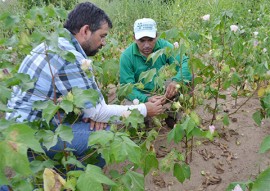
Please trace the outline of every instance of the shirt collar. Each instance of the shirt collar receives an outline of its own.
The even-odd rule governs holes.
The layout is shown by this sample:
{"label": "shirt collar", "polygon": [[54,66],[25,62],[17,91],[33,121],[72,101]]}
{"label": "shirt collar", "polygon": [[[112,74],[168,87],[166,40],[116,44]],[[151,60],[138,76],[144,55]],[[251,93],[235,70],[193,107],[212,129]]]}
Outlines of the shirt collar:
{"label": "shirt collar", "polygon": [[73,44],[77,51],[81,53],[83,56],[83,57],[87,59],[88,58],[81,46],[73,34],[71,34],[71,32],[66,29],[66,30],[70,35],[72,44]]}

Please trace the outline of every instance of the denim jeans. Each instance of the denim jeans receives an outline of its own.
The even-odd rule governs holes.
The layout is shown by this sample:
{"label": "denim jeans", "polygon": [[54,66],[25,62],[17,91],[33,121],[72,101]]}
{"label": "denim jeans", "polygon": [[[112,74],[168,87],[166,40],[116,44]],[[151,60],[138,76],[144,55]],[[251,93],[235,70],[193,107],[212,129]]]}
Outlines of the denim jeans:
{"label": "denim jeans", "polygon": [[[75,123],[71,126],[73,133],[74,136],[72,142],[71,140],[71,144],[66,142],[66,147],[73,149],[74,149],[73,154],[78,158],[83,158],[86,152],[89,148],[87,145],[88,145],[88,139],[91,133],[95,131],[96,130],[90,130],[90,123],[78,122],[76,123]],[[59,142],[48,151],[46,151],[47,157],[48,155],[51,159],[57,152],[58,151],[63,151],[64,147],[64,143],[59,137],[58,141]],[[102,169],[105,165],[105,160],[101,157],[99,155],[98,162],[94,165],[101,167]],[[106,130],[110,130],[110,127],[108,126],[107,125]],[[71,125],[65,124],[63,124],[69,126]]]}
{"label": "denim jeans", "polygon": [[9,191],[8,187],[6,186],[0,186],[0,191]]}
{"label": "denim jeans", "polygon": [[[83,157],[85,153],[89,148],[87,145],[88,145],[88,139],[90,135],[95,130],[90,130],[90,123],[79,122],[78,123],[74,123],[71,128],[72,128],[73,133],[74,137],[72,141],[71,140],[71,145],[70,143],[66,143],[66,147],[73,149],[74,149],[73,154],[79,158]],[[45,151],[48,157],[53,158],[53,157],[57,152],[55,151],[62,151],[64,148],[64,142],[60,139],[59,139],[57,144],[48,151],[47,152],[45,148]],[[100,156],[99,155],[98,161],[95,165],[100,167],[103,168],[106,164],[104,159]],[[0,191],[8,191],[8,187],[6,186],[0,186]],[[109,125],[108,127],[107,125],[106,130],[110,130],[110,129]],[[31,162],[31,155],[29,159]],[[65,124],[63,124],[69,126],[71,125]]]}

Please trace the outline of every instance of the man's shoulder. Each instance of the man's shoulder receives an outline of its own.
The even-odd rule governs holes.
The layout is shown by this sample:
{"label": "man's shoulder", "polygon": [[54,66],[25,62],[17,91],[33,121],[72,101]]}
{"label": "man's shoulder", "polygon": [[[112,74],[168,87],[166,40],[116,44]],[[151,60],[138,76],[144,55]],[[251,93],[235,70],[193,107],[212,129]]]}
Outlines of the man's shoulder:
{"label": "man's shoulder", "polygon": [[132,55],[134,50],[134,44],[136,43],[132,42],[134,43],[129,44],[127,48],[120,54],[122,55]]}

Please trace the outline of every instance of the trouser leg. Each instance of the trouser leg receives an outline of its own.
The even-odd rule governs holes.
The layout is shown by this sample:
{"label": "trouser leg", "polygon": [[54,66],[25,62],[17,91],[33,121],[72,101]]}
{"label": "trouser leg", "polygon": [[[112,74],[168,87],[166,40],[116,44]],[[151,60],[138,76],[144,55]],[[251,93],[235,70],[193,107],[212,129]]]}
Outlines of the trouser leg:
{"label": "trouser leg", "polygon": [[[46,151],[47,156],[51,158],[53,158],[57,152],[60,152],[64,150],[65,146],[67,147],[74,150],[73,152],[75,156],[79,159],[85,156],[86,152],[91,147],[88,147],[88,141],[89,137],[94,131],[95,130],[90,130],[90,125],[89,123],[79,122],[77,123],[76,123],[71,126],[73,134],[73,141],[72,139],[71,143],[66,142],[65,141],[66,145],[64,145],[64,143],[59,137],[57,144],[54,146],[48,151]],[[102,168],[105,166],[105,160],[101,157],[99,155],[99,161],[96,165]],[[109,125],[106,129],[106,130],[110,130],[110,129]]]}

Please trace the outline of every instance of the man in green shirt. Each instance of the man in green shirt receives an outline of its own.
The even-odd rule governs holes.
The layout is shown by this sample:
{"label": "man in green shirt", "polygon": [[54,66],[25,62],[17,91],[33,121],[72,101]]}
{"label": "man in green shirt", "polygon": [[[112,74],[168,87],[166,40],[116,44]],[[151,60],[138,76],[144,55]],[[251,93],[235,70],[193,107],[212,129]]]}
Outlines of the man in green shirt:
{"label": "man in green shirt", "polygon": [[175,59],[179,63],[181,63],[181,70],[180,67],[176,67],[177,73],[175,76],[170,79],[166,79],[170,81],[166,86],[166,90],[164,95],[153,95],[153,90],[155,90],[155,86],[154,79],[150,82],[144,85],[144,89],[139,89],[134,87],[131,93],[126,98],[131,101],[137,99],[141,102],[155,102],[161,98],[163,103],[165,103],[167,99],[171,99],[178,93],[177,88],[177,82],[183,81],[190,81],[192,77],[189,70],[187,60],[189,59],[185,56],[183,57],[182,62],[180,62],[180,55],[173,57],[169,57],[164,54],[158,57],[154,64],[152,59],[147,60],[147,58],[150,54],[159,50],[167,47],[171,48],[175,47],[172,44],[165,40],[157,38],[157,28],[156,23],[153,19],[147,18],[135,20],[134,27],[134,42],[121,54],[120,61],[120,83],[123,84],[131,83],[134,84],[139,82],[139,77],[141,73],[152,69],[156,69],[158,75],[159,70],[165,65],[174,63]]}

